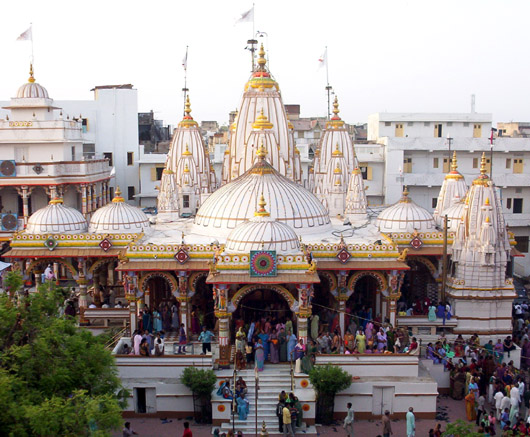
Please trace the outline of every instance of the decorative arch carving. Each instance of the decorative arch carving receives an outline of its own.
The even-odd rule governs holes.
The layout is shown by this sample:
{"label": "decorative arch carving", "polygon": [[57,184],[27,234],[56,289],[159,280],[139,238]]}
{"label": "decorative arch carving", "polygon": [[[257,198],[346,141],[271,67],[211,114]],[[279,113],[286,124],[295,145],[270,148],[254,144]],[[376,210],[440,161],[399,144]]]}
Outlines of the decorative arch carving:
{"label": "decorative arch carving", "polygon": [[374,278],[377,282],[379,287],[377,291],[382,292],[388,289],[388,282],[385,274],[378,271],[359,271],[351,276],[351,278],[349,279],[347,288],[353,293],[356,282],[361,278],[365,276],[370,276]]}
{"label": "decorative arch carving", "polygon": [[437,269],[431,260],[423,256],[415,256],[411,258],[408,258],[408,261],[415,261],[420,263],[424,265],[429,271],[435,280],[439,275]]}
{"label": "decorative arch carving", "polygon": [[160,277],[166,280],[170,286],[171,293],[174,294],[178,289],[178,284],[177,280],[173,275],[168,272],[163,272],[158,271],[154,272],[150,272],[145,274],[141,277],[139,281],[138,288],[144,293],[148,291],[146,287],[149,280],[156,277]]}
{"label": "decorative arch carving", "polygon": [[113,262],[116,260],[113,258],[104,258],[98,260],[92,264],[88,271],[88,274],[92,274],[98,269],[102,266],[111,262]]}
{"label": "decorative arch carving", "polygon": [[235,293],[231,300],[231,303],[234,309],[235,309],[244,297],[254,291],[262,289],[267,289],[275,291],[287,301],[289,308],[293,308],[296,302],[296,300],[292,294],[285,287],[277,285],[269,284],[264,285],[256,284],[251,284],[243,287]]}
{"label": "decorative arch carving", "polygon": [[206,277],[208,276],[208,272],[198,271],[190,274],[188,281],[188,289],[189,289],[191,293],[195,294],[198,280],[202,277]]}
{"label": "decorative arch carving", "polygon": [[323,277],[327,279],[329,283],[330,289],[329,291],[332,293],[337,290],[338,286],[338,280],[336,274],[332,272],[328,271],[318,271],[318,275]]}
{"label": "decorative arch carving", "polygon": [[45,258],[41,258],[32,261],[27,268],[25,274],[27,278],[34,271],[37,266],[44,264],[51,264],[56,263],[64,265],[70,272],[73,278],[77,279],[78,273],[74,266],[69,262],[63,259],[57,258],[51,258],[53,259]]}

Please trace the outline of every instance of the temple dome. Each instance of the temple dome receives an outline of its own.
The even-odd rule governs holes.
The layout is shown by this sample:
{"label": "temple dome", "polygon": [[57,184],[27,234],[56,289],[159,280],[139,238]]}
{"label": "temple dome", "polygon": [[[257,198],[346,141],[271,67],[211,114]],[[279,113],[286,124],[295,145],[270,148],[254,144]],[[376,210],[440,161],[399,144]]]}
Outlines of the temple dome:
{"label": "temple dome", "polygon": [[33,68],[31,65],[30,70],[30,76],[27,83],[23,84],[18,90],[17,93],[16,98],[43,98],[48,99],[49,97],[47,90],[41,85],[35,82],[33,75]]}
{"label": "temple dome", "polygon": [[259,195],[263,194],[270,202],[270,216],[280,222],[287,224],[299,234],[317,233],[327,231],[331,228],[329,215],[320,201],[310,192],[302,186],[283,176],[270,165],[265,159],[266,151],[261,147],[258,151],[260,159],[243,175],[215,191],[203,204],[197,213],[194,228],[200,234],[216,232],[226,235],[240,224],[253,217],[258,205]]}
{"label": "temple dome", "polygon": [[435,223],[432,215],[425,209],[414,203],[408,196],[408,192],[405,187],[402,198],[398,202],[382,211],[377,218],[377,224],[381,232],[430,232],[435,231]]}
{"label": "temple dome", "polygon": [[50,201],[48,206],[38,210],[29,217],[26,232],[30,234],[74,234],[86,232],[87,228],[87,223],[83,215],[76,209],[71,207],[65,206],[62,199],[57,198]]}
{"label": "temple dome", "polygon": [[265,210],[265,202],[262,194],[259,202],[260,207],[253,218],[238,225],[228,236],[225,249],[227,252],[240,253],[248,253],[252,250],[272,250],[282,254],[291,254],[300,252],[300,244],[297,236],[293,229],[287,225],[276,220],[270,217],[270,213]]}
{"label": "temple dome", "polygon": [[[455,196],[453,203],[453,205],[443,211],[443,216],[448,215],[447,216],[448,220],[448,232],[452,232],[456,233],[458,225],[464,213],[465,209],[465,202],[460,198]],[[441,225],[443,228],[443,217],[441,219]]]}
{"label": "temple dome", "polygon": [[93,215],[90,221],[89,231],[96,233],[120,233],[124,232],[133,233],[139,233],[145,231],[149,226],[149,220],[146,214],[138,208],[127,204],[121,196],[121,191],[117,187],[116,194],[111,203],[97,210]]}

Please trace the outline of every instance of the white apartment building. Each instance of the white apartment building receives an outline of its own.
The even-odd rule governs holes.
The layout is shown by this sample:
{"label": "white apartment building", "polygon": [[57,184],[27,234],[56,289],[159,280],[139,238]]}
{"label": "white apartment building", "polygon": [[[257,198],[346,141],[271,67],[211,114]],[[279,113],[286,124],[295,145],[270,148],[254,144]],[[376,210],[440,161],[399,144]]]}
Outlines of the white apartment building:
{"label": "white apartment building", "polygon": [[145,208],[156,208],[158,195],[163,172],[167,158],[167,153],[145,153],[144,146],[140,144],[139,149],[139,155],[137,161],[139,168],[139,192],[135,196],[138,202],[138,206]]}
{"label": "white apartment building", "polygon": [[[128,202],[137,202],[135,195],[139,193],[139,168],[137,160],[139,155],[137,90],[130,85],[110,85],[108,86],[97,86],[93,89],[94,95],[94,100],[55,100],[54,104],[58,111],[58,116],[66,121],[74,119],[80,121],[80,145],[75,149],[76,156],[70,159],[79,160],[83,158],[98,159],[107,159],[111,168],[115,167],[115,177],[110,181],[110,195],[112,199],[115,186],[119,186]],[[7,109],[2,109],[0,113],[0,118],[4,118],[9,113]],[[0,106],[4,107],[9,106],[7,101],[0,101]]]}
{"label": "white apartment building", "polygon": [[416,203],[430,211],[434,211],[440,189],[446,173],[450,170],[450,157],[453,151],[457,152],[458,171],[462,174],[469,185],[479,172],[481,155],[485,152],[488,173],[492,172],[492,179],[498,189],[501,199],[506,221],[517,242],[517,249],[527,256],[515,258],[514,263],[515,273],[524,276],[530,275],[530,260],[528,256],[528,244],[530,233],[530,172],[527,167],[530,160],[530,139],[500,137],[494,139],[493,148],[490,147],[492,120],[491,114],[468,113],[464,114],[442,114],[378,113],[369,116],[368,129],[368,139],[378,143],[384,148],[385,159],[383,184],[384,202],[390,204],[399,201],[404,185],[408,187],[411,197]]}

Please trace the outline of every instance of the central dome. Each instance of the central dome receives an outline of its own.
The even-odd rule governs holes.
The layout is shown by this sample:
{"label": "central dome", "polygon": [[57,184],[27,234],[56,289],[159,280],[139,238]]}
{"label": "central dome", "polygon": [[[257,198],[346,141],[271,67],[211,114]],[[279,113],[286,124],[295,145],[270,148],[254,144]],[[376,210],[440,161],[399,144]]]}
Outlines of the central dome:
{"label": "central dome", "polygon": [[219,233],[225,236],[238,225],[253,217],[255,212],[258,208],[258,201],[262,193],[269,201],[270,216],[294,229],[297,234],[304,234],[328,231],[331,227],[329,215],[320,201],[310,192],[303,187],[278,173],[264,158],[265,152],[255,164],[244,174],[232,182],[225,185],[210,195],[198,211],[195,220],[195,229],[198,233],[210,235]]}
{"label": "central dome", "polygon": [[59,198],[51,199],[48,206],[38,210],[29,217],[26,229],[27,234],[73,234],[86,232],[87,228],[87,223],[82,213],[75,209],[64,205],[63,200]]}
{"label": "central dome", "polygon": [[30,76],[27,83],[23,84],[18,90],[17,93],[16,98],[43,98],[47,99],[49,98],[47,90],[41,85],[35,82],[33,75],[33,68],[31,65],[30,70]]}

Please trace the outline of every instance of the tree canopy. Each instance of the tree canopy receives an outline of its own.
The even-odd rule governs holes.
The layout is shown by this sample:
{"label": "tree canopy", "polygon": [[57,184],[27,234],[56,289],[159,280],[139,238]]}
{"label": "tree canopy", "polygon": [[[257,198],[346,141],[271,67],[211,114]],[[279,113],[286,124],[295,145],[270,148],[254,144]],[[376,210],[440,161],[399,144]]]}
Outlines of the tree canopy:
{"label": "tree canopy", "polygon": [[106,435],[114,428],[121,424],[121,412],[127,392],[122,388],[112,356],[99,339],[86,330],[77,327],[72,317],[60,315],[60,309],[65,297],[63,291],[46,283],[37,293],[20,297],[17,303],[7,294],[0,295],[0,406],[0,428],[5,435],[27,436],[36,435]]}

